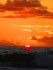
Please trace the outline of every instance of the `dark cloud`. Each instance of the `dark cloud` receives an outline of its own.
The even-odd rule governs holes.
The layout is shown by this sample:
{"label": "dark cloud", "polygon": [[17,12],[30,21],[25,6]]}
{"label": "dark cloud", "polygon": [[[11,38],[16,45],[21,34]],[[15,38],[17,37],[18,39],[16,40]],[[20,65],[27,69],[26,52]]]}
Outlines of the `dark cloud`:
{"label": "dark cloud", "polygon": [[[47,12],[47,8],[42,6],[39,1],[40,0],[28,0],[30,1],[23,0],[19,1],[21,0],[15,0],[12,2],[9,0],[7,0],[6,4],[4,5],[0,4],[0,12],[10,11],[14,11],[14,13],[12,13],[16,15],[15,16],[11,15],[5,16],[1,16],[5,18],[6,17],[7,18],[11,18],[9,17],[13,18],[17,18],[20,17],[21,18],[25,18],[32,17],[41,16],[45,18],[53,18],[53,13],[48,11]],[[19,16],[17,15],[20,14]],[[27,8],[27,9],[26,10],[26,8]]]}
{"label": "dark cloud", "polygon": [[0,8],[7,10],[16,10],[21,7],[40,7],[41,5],[39,1],[40,0],[28,0],[30,1],[24,0],[19,1],[21,0],[14,0],[12,3],[11,0],[7,0],[6,4],[4,5],[0,4]]}
{"label": "dark cloud", "polygon": [[[43,18],[49,18],[53,19],[53,13],[49,12],[46,10],[34,9],[35,8],[27,9],[27,11],[24,7],[24,9],[21,9],[14,11],[12,15],[8,14],[10,15],[5,16],[1,16],[1,17],[8,18],[26,18],[39,16]],[[14,14],[14,15],[13,16],[13,14]],[[19,15],[18,16],[18,14],[19,14]]]}
{"label": "dark cloud", "polygon": [[43,16],[53,16],[53,13],[48,11],[47,10],[46,8],[42,6],[42,7],[31,8],[29,12],[28,10],[28,13],[31,14]]}
{"label": "dark cloud", "polygon": [[44,37],[36,40],[41,43],[41,42],[45,44],[45,46],[53,46],[53,37]]}
{"label": "dark cloud", "polygon": [[24,0],[19,1],[21,0],[14,0],[12,3],[11,0],[7,0],[6,4],[4,5],[0,4],[0,9],[9,10],[13,10],[13,11],[17,10],[21,10],[25,8],[23,7],[29,7],[27,8],[32,7],[30,8],[34,7],[33,8],[39,7],[40,8],[45,8],[40,4],[39,0],[28,0],[30,1]]}
{"label": "dark cloud", "polygon": [[34,36],[32,36],[28,39],[32,40],[36,40],[38,39]]}
{"label": "dark cloud", "polygon": [[6,5],[6,6],[11,7],[11,6],[18,7],[37,7],[38,5],[38,7],[42,5],[40,4],[39,0],[28,0],[30,1],[24,0],[19,1],[21,0],[15,0],[12,2],[9,0],[7,0]]}

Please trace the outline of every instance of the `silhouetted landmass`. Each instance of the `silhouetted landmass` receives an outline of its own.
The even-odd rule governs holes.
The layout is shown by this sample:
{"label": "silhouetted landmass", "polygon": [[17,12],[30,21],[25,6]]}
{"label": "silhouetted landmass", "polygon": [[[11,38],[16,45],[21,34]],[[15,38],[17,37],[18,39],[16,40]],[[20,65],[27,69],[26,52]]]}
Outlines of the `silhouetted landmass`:
{"label": "silhouetted landmass", "polygon": [[[5,47],[0,47],[0,66],[6,67],[4,66],[10,67],[8,66],[13,67],[17,67],[15,68],[22,67],[26,67],[31,68],[29,67],[34,68],[53,68],[53,48],[37,48],[39,47],[33,48],[29,51],[25,51],[24,48],[20,47],[19,47],[13,46],[15,47],[7,47],[3,48]],[[3,51],[1,54],[2,49]],[[11,54],[10,52],[11,50]],[[7,49],[8,49],[8,50],[7,51]],[[16,50],[17,50],[17,51],[16,52]],[[18,52],[18,50],[19,50],[19,51]]]}

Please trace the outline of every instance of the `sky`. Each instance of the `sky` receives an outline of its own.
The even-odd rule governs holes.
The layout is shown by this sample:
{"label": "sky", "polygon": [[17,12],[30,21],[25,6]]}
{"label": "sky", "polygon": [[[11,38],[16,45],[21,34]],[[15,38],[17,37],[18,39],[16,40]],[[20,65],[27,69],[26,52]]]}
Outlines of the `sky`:
{"label": "sky", "polygon": [[10,5],[9,1],[7,4],[7,0],[0,0],[0,46],[2,42],[3,46],[5,41],[5,43],[9,42],[8,45],[11,43],[16,44],[14,45],[19,45],[23,46],[26,45],[37,46],[42,47],[40,46],[44,47],[44,46],[48,47],[53,46],[53,42],[52,44],[53,38],[53,3],[52,5],[53,1],[53,0],[34,0],[36,2],[34,3],[35,2],[32,3],[33,0],[30,1],[31,0],[27,0],[26,2],[21,1],[23,2],[13,2],[13,0],[10,1],[12,2]]}

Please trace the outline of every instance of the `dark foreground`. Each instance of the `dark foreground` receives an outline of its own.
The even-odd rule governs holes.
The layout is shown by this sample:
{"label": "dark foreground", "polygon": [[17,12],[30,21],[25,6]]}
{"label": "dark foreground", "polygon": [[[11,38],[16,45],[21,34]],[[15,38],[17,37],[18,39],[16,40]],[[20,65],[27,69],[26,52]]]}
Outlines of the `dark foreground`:
{"label": "dark foreground", "polygon": [[[8,70],[16,70],[16,68],[20,68],[20,69],[17,70],[22,70],[23,69],[23,70],[25,70],[25,69],[23,69],[23,68],[29,68],[31,70],[36,68],[37,70],[42,69],[43,70],[43,69],[53,69],[53,48],[31,48],[31,50],[28,51],[24,50],[24,48],[21,48],[21,47],[0,47],[0,68],[3,68],[6,67],[6,68],[9,68]],[[11,69],[10,68],[11,68]],[[13,69],[14,68],[14,69]],[[22,69],[21,68],[22,68]],[[31,68],[31,69],[30,68]],[[0,70],[1,70],[1,69]],[[27,69],[28,70],[28,69]]]}

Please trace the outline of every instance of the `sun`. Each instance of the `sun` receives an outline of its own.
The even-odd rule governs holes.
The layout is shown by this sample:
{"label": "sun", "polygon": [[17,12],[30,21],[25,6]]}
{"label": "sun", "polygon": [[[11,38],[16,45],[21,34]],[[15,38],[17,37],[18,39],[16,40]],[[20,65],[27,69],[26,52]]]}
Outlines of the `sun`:
{"label": "sun", "polygon": [[53,0],[40,0],[41,4],[46,7],[47,7],[47,10],[51,12],[53,12]]}
{"label": "sun", "polygon": [[5,4],[7,0],[0,0],[1,4]]}

